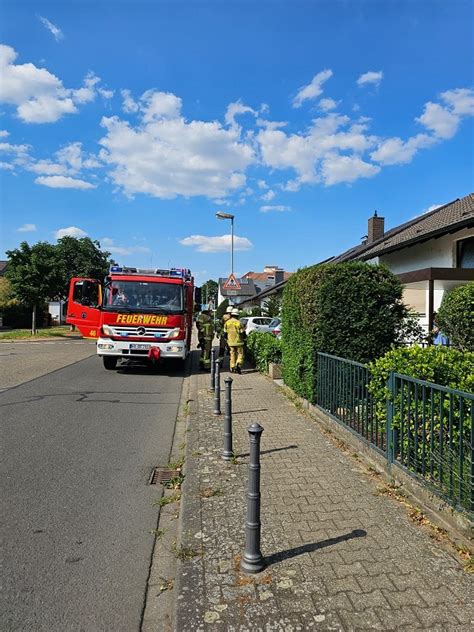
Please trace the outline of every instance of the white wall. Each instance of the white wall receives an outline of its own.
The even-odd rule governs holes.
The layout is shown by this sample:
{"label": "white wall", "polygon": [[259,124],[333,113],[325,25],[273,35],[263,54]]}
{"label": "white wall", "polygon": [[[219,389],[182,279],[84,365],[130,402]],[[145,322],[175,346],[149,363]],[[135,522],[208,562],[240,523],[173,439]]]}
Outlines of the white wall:
{"label": "white wall", "polygon": [[396,274],[431,267],[441,267],[450,268],[455,267],[456,245],[456,241],[467,237],[474,236],[474,229],[467,229],[467,228],[452,234],[445,235],[437,239],[432,239],[425,242],[404,248],[398,251],[380,256],[380,262],[385,264]]}

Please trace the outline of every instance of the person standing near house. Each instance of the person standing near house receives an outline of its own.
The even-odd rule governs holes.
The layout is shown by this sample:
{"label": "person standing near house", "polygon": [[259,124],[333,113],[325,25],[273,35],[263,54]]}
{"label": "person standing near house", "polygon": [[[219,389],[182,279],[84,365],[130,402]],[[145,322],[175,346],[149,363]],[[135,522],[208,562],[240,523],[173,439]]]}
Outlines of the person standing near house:
{"label": "person standing near house", "polygon": [[226,322],[224,326],[224,330],[226,334],[227,342],[230,352],[230,368],[231,372],[240,374],[244,358],[244,352],[245,332],[243,327],[238,319],[239,309],[233,308],[230,317]]}
{"label": "person standing near house", "polygon": [[196,323],[198,334],[199,347],[201,348],[201,355],[199,363],[202,370],[209,370],[211,362],[210,357],[212,345],[212,341],[214,336],[214,328],[209,309],[204,309],[197,318]]}
{"label": "person standing near house", "polygon": [[232,306],[228,306],[224,314],[221,319],[220,328],[220,332],[219,357],[223,358],[227,347],[228,350],[227,340],[226,342],[225,326],[226,322],[230,319],[232,310]]}

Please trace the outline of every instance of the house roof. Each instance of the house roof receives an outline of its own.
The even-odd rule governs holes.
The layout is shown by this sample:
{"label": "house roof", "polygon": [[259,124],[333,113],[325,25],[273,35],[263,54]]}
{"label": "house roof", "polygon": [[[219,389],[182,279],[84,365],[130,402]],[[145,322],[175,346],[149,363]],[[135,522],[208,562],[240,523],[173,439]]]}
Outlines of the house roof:
{"label": "house roof", "polygon": [[457,199],[429,212],[415,218],[384,233],[383,237],[369,244],[363,243],[356,246],[335,257],[331,262],[340,262],[358,259],[366,260],[417,243],[455,231],[468,226],[474,226],[474,192],[460,199]]}
{"label": "house roof", "polygon": [[[277,270],[269,272],[256,272],[250,271],[243,275],[243,278],[248,278],[258,282],[263,282],[267,281],[269,277],[275,278],[275,272],[280,272],[280,270]],[[283,271],[283,280],[287,280],[291,276],[292,272],[287,272]]]}
{"label": "house roof", "polygon": [[2,260],[1,262],[0,260],[0,277],[5,275],[5,273],[8,263],[8,261],[6,261]]}
{"label": "house roof", "polygon": [[243,278],[237,279],[241,287],[237,291],[237,289],[228,290],[223,287],[227,280],[227,278],[219,278],[219,286],[221,295],[225,297],[230,296],[241,296],[252,297],[257,294],[256,288],[253,279],[246,278],[242,277]]}

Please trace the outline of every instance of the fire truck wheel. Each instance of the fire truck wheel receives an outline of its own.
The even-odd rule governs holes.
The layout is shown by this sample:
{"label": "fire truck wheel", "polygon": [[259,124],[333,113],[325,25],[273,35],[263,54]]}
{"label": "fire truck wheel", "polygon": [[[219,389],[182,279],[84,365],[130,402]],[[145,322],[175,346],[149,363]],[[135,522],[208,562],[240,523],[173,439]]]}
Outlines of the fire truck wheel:
{"label": "fire truck wheel", "polygon": [[104,356],[103,359],[104,368],[108,370],[112,370],[116,369],[117,362],[117,358],[115,357],[108,356]]}

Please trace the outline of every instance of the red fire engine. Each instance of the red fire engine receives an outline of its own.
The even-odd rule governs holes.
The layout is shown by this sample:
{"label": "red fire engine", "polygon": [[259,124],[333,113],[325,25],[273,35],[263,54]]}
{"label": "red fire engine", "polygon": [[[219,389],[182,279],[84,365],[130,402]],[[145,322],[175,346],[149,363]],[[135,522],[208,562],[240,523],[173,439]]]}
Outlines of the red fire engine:
{"label": "red fire engine", "polygon": [[88,278],[73,278],[70,283],[67,314],[67,323],[77,326],[84,337],[97,339],[97,354],[103,358],[104,368],[114,370],[119,359],[147,359],[156,363],[160,358],[184,360],[189,352],[191,339],[194,291],[193,279],[189,270],[176,268],[147,270],[113,265],[104,282]]}

